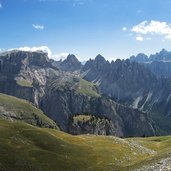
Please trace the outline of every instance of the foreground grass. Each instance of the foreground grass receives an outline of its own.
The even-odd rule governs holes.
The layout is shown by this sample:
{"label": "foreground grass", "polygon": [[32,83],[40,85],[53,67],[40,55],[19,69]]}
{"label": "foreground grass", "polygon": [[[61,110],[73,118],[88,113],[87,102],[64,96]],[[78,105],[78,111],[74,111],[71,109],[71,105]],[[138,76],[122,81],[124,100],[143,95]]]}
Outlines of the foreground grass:
{"label": "foreground grass", "polygon": [[0,170],[7,171],[15,170],[18,171],[23,170],[40,171],[38,170],[47,171],[94,171],[99,170],[103,171],[122,170],[127,170],[135,168],[141,165],[145,162],[150,159],[154,159],[171,151],[171,137],[138,138],[126,139],[122,139],[114,137],[96,136],[91,135],[73,136],[54,129],[40,128],[36,127],[20,122],[11,122],[3,120],[0,120]]}

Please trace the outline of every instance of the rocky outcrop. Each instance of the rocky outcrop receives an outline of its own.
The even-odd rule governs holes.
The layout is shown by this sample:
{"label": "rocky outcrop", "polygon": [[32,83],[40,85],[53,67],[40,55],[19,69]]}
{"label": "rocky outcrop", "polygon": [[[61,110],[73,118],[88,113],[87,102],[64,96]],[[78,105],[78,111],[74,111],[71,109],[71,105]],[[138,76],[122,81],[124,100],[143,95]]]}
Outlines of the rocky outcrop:
{"label": "rocky outcrop", "polygon": [[81,62],[77,59],[75,55],[71,54],[69,55],[68,55],[66,59],[60,63],[59,68],[64,71],[73,71],[71,72],[75,71],[80,70],[82,66]]}
{"label": "rocky outcrop", "polygon": [[[48,88],[45,94],[46,94],[42,99],[41,103],[41,107],[44,112],[48,114],[48,116],[57,122],[60,126],[61,130],[67,131],[68,129],[69,121],[74,115],[91,113],[93,116],[103,118],[103,117],[107,118],[112,126],[113,131],[109,131],[112,135],[123,136],[142,136],[143,134],[148,136],[150,135],[154,135],[158,133],[156,126],[148,116],[148,115],[137,110],[132,109],[118,104],[111,100],[103,97],[89,96],[85,94],[78,93],[75,89],[69,88],[72,86],[66,86],[61,89],[61,86],[56,86],[50,89]],[[99,130],[100,132],[100,127]]]}
{"label": "rocky outcrop", "polygon": [[116,135],[115,128],[112,122],[109,120],[105,118],[102,118],[96,117],[92,115],[78,115],[69,119],[68,130],[68,132],[74,135],[87,134],[104,135]]}

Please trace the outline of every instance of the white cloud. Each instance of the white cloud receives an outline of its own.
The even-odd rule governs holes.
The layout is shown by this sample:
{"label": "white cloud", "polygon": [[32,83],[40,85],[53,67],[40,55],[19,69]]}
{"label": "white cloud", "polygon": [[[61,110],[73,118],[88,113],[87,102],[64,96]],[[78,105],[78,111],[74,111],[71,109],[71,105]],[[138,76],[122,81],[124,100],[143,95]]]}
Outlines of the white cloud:
{"label": "white cloud", "polygon": [[65,60],[69,54],[70,53],[63,52],[65,53],[63,53],[52,55],[52,59],[59,61],[60,60]]}
{"label": "white cloud", "polygon": [[2,4],[0,2],[0,8],[2,8]]}
{"label": "white cloud", "polygon": [[25,46],[27,47],[22,47],[10,49],[7,51],[15,50],[28,51],[34,52],[38,51],[42,51],[46,53],[47,53],[49,58],[52,58],[52,53],[50,49],[46,46],[34,47],[29,47]]}
{"label": "white cloud", "polygon": [[39,30],[43,30],[44,28],[44,26],[43,25],[33,24],[32,23],[32,27],[35,29]]}
{"label": "white cloud", "polygon": [[169,23],[165,22],[163,22],[151,20],[152,21],[144,21],[137,25],[132,28],[131,31],[139,35],[141,35],[141,37],[145,36],[146,35],[150,35],[154,36],[157,35],[164,36],[165,39],[171,39],[171,25]]}
{"label": "white cloud", "polygon": [[127,27],[123,27],[122,30],[123,31],[127,31]]}
{"label": "white cloud", "polygon": [[143,41],[145,39],[140,35],[138,36],[136,36],[136,40],[139,41]]}

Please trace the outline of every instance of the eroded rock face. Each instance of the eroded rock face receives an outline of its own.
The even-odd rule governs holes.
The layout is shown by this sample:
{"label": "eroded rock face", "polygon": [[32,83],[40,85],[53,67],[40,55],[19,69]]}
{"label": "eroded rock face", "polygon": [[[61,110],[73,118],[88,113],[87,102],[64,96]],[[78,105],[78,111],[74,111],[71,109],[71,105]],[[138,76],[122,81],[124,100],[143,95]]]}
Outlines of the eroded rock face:
{"label": "eroded rock face", "polygon": [[145,112],[150,113],[150,117],[154,120],[160,125],[159,127],[165,131],[160,134],[167,134],[171,132],[171,127],[169,123],[171,123],[171,83],[170,79],[157,76],[144,66],[135,62],[131,62],[130,60],[121,60],[119,59],[114,62],[108,63],[110,62],[104,60],[100,62],[96,59],[94,60],[89,60],[81,70],[83,78],[90,82],[92,82],[98,85],[100,94],[104,96],[112,98],[115,101],[135,109],[138,109]]}
{"label": "eroded rock face", "polygon": [[26,99],[32,102],[36,105],[38,106],[40,95],[41,97],[44,93],[44,88],[49,77],[53,77],[54,75],[58,75],[58,71],[53,69],[54,68],[51,63],[49,59],[47,54],[43,52],[32,52],[14,51],[10,51],[12,52],[2,53],[0,57],[0,65],[1,63],[0,72],[0,80],[2,84],[0,86],[0,92],[15,96],[21,98]]}
{"label": "eroded rock face", "polygon": [[[104,98],[100,97],[93,97],[84,95],[76,94],[75,90],[71,90],[66,88],[65,91],[61,90],[52,90],[48,91],[42,100],[41,105],[42,110],[51,118],[57,122],[62,130],[67,131],[71,129],[73,133],[78,131],[78,125],[72,128],[69,123],[70,119],[75,115],[80,114],[85,114],[89,113],[96,117],[104,118],[104,117],[110,120],[108,131],[106,130],[104,134],[108,132],[110,134],[120,136],[132,136],[153,135],[157,134],[156,125],[149,119],[148,115],[137,110],[133,110],[133,109],[122,106],[109,99]],[[105,123],[99,125],[93,126],[95,131],[93,132],[104,132]],[[81,127],[80,132],[84,130],[83,126],[87,127],[88,132],[90,133],[90,127],[84,123]],[[114,131],[109,131],[111,129]]]}
{"label": "eroded rock face", "polygon": [[87,134],[104,135],[116,135],[115,128],[115,127],[111,121],[105,118],[102,118],[96,117],[92,115],[76,115],[78,116],[71,117],[69,121],[68,128],[68,132],[75,135],[83,134]]}
{"label": "eroded rock face", "polygon": [[75,71],[80,70],[82,66],[81,62],[77,59],[75,55],[71,54],[66,57],[68,58],[61,62],[61,64],[59,65],[60,69],[61,69],[65,71],[73,71],[71,72]]}

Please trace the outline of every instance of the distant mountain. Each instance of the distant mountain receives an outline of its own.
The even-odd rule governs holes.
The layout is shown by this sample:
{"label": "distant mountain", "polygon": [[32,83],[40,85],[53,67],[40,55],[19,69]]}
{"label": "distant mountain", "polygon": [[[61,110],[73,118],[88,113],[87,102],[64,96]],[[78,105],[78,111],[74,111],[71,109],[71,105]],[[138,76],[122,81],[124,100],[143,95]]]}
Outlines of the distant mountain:
{"label": "distant mountain", "polygon": [[142,53],[141,53],[136,56],[131,56],[130,59],[131,61],[135,61],[140,63],[147,62],[151,63],[155,61],[170,62],[171,62],[171,52],[166,51],[168,50],[162,49],[160,52],[149,56],[149,57],[146,55]]}
{"label": "distant mountain", "polygon": [[153,55],[150,55],[149,57],[144,54],[139,54],[135,57],[136,56],[131,56],[130,59],[132,61],[134,61],[142,64],[155,74],[155,75],[159,76],[168,77],[166,78],[171,78],[171,52],[166,51],[168,50],[162,49],[161,52],[157,53]]}
{"label": "distant mountain", "polygon": [[171,52],[166,51],[168,50],[162,49],[160,52],[153,55],[150,55],[149,60],[150,61],[158,61],[169,62],[167,61],[171,62]]}
{"label": "distant mountain", "polygon": [[142,62],[149,62],[149,60],[148,56],[142,53],[140,53],[136,56],[132,56],[130,57],[130,61],[133,61],[141,63]]}

